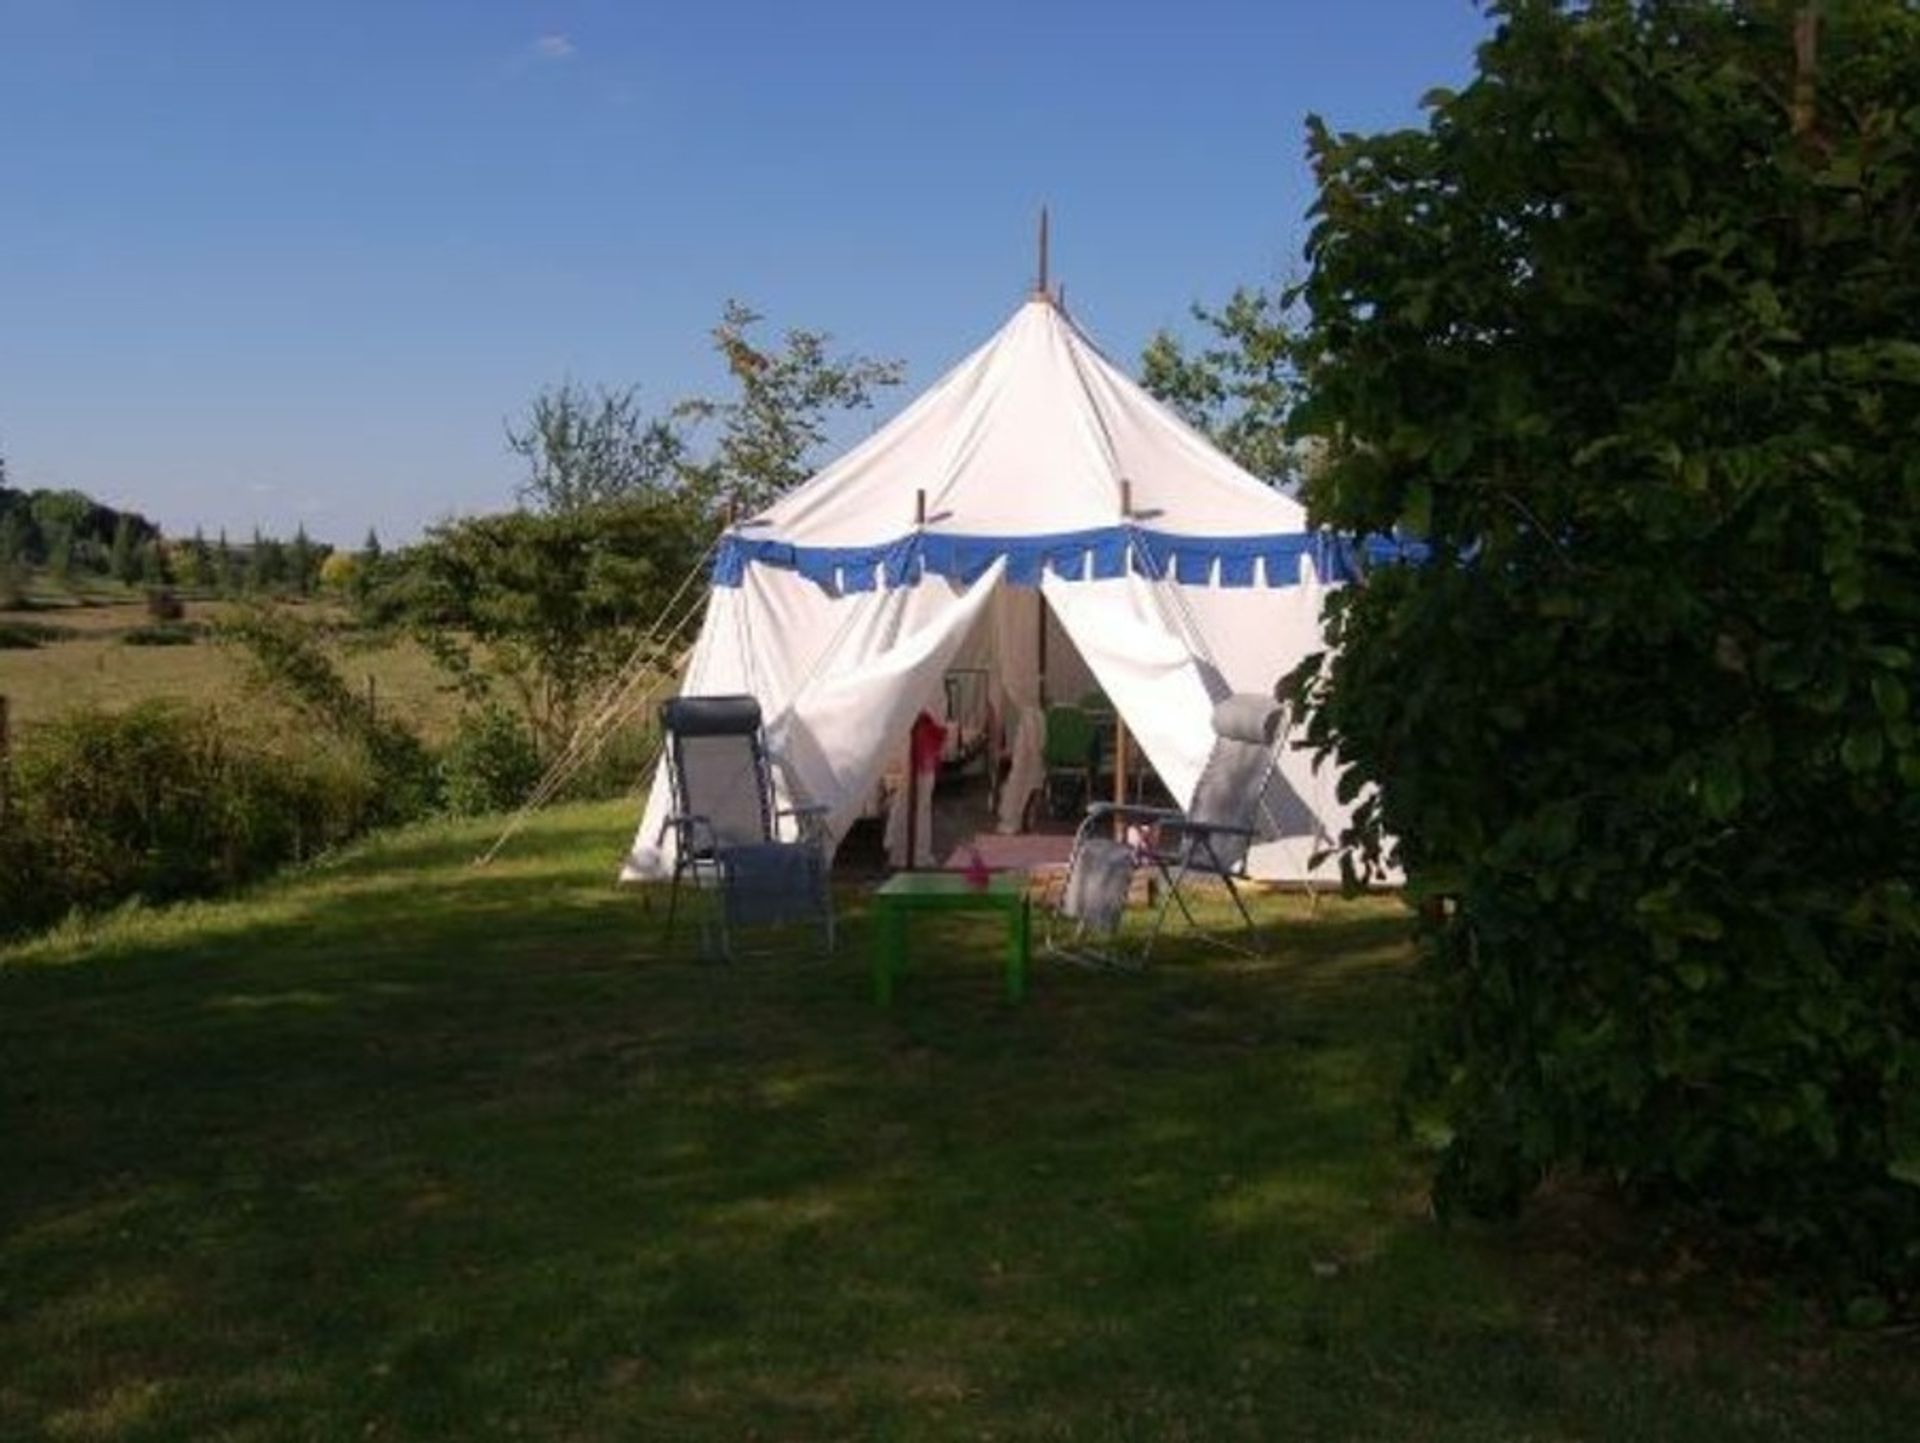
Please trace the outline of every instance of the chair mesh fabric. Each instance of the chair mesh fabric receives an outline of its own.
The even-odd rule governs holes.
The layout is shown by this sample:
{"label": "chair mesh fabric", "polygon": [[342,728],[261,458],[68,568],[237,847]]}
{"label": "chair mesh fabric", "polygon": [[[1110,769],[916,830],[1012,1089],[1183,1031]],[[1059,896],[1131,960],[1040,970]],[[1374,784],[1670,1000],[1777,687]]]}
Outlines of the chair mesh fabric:
{"label": "chair mesh fabric", "polygon": [[1135,860],[1132,847],[1110,838],[1088,837],[1077,847],[1059,908],[1061,915],[1074,919],[1090,930],[1110,934],[1117,929],[1127,901]]}
{"label": "chair mesh fabric", "polygon": [[768,842],[726,848],[727,883],[722,894],[729,924],[744,926],[766,925],[810,919],[819,916],[823,860],[816,849],[784,843]]}
{"label": "chair mesh fabric", "polygon": [[[1283,710],[1265,696],[1235,695],[1219,703],[1214,710],[1215,743],[1198,780],[1186,816],[1190,821],[1217,827],[1256,829],[1260,803],[1273,763],[1272,749]],[[1248,836],[1214,832],[1203,839],[1190,836],[1183,841],[1189,865],[1204,870],[1237,868],[1250,847]]]}
{"label": "chair mesh fabric", "polygon": [[720,846],[729,847],[771,841],[774,835],[768,807],[765,764],[753,734],[682,735],[675,739],[684,813],[709,819]]}

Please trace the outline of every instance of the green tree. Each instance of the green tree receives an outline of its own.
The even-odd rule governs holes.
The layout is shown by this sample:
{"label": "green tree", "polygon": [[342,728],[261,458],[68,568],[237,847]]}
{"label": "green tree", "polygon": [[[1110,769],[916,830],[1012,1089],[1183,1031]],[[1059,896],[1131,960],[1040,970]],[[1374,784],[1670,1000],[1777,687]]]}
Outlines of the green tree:
{"label": "green tree", "polygon": [[507,425],[508,447],[528,464],[527,477],[519,489],[522,501],[541,511],[564,513],[643,496],[676,484],[685,442],[669,421],[645,418],[633,389],[592,391],[567,381],[536,396],[519,426]]}
{"label": "green tree", "polygon": [[0,512],[0,564],[23,563],[28,559],[28,538],[26,517],[22,512],[9,508]]}
{"label": "green tree", "polygon": [[1285,433],[1285,417],[1301,395],[1295,352],[1298,318],[1291,316],[1281,295],[1239,287],[1220,311],[1194,305],[1192,316],[1212,333],[1210,343],[1192,353],[1169,331],[1156,332],[1142,353],[1142,387],[1174,410],[1251,473],[1275,485],[1292,486],[1300,477],[1300,449]]}
{"label": "green tree", "polygon": [[131,585],[139,579],[140,565],[131,517],[122,513],[114,525],[109,564],[109,572],[114,579],[126,585]]}
{"label": "green tree", "polygon": [[55,581],[64,588],[72,585],[74,579],[73,535],[68,527],[56,525],[49,533],[47,569]]}
{"label": "green tree", "polygon": [[242,588],[241,568],[227,537],[226,530],[222,528],[214,549],[213,560],[213,573],[214,585],[221,596],[230,598],[239,595]]}
{"label": "green tree", "polygon": [[667,494],[554,513],[513,512],[450,523],[434,529],[413,560],[422,582],[412,606],[421,639],[477,702],[498,682],[514,697],[544,752],[550,755],[573,735],[587,697],[631,657],[637,632],[657,619],[660,609],[697,560],[710,527],[692,498]]}
{"label": "green tree", "polygon": [[65,530],[71,541],[76,542],[86,535],[97,522],[101,509],[86,495],[73,491],[37,491],[30,494],[30,513],[42,535],[50,539],[56,530]]}
{"label": "green tree", "polygon": [[24,519],[20,513],[10,508],[0,511],[0,610],[17,608],[26,601],[27,567]]}
{"label": "green tree", "polygon": [[285,552],[288,578],[294,591],[301,596],[309,595],[314,587],[320,556],[301,524],[297,525],[295,536]]}
{"label": "green tree", "polygon": [[163,586],[168,580],[167,568],[161,544],[158,540],[148,540],[140,545],[136,551],[138,577],[142,584],[148,586]]}
{"label": "green tree", "polygon": [[215,578],[213,559],[202,529],[197,527],[190,541],[180,550],[179,578],[182,585],[190,590],[203,591],[214,584]]}
{"label": "green tree", "polygon": [[283,590],[290,579],[286,546],[276,538],[265,536],[256,527],[249,555],[248,576],[248,589],[253,592],[270,593]]}
{"label": "green tree", "polygon": [[717,423],[720,432],[713,453],[700,464],[682,459],[678,468],[689,487],[707,500],[745,512],[757,511],[810,474],[829,436],[831,420],[842,413],[870,408],[876,393],[901,381],[901,362],[830,353],[831,337],[823,332],[789,329],[775,348],[757,344],[751,335],[763,317],[738,301],[729,301],[712,336],[737,391],[727,398],[686,400],[674,408],[674,418],[683,423]]}
{"label": "green tree", "polygon": [[1431,548],[1425,564],[1380,568],[1330,607],[1331,657],[1307,678],[1315,738],[1349,762],[1346,788],[1377,787],[1359,806],[1350,862],[1397,859],[1426,907],[1422,956],[1433,1005],[1423,1077],[1452,1137],[1437,1184],[1442,1207],[1510,1208],[1552,1166],[1592,1165],[1642,1191],[1690,1199],[1822,1260],[1840,1280],[1920,1281],[1920,745],[1912,702],[1920,692],[1920,343],[1920,12],[1897,0],[1828,5],[1816,52],[1795,43],[1790,7],[1737,0],[1503,0],[1471,85],[1432,97],[1425,127],[1369,137],[1309,128],[1320,191],[1310,249],[1309,395],[1293,419],[1332,450],[1309,495],[1317,519],[1352,532],[1399,530]]}
{"label": "green tree", "polygon": [[319,568],[317,583],[320,589],[335,595],[352,597],[361,589],[360,576],[362,565],[357,555],[351,552],[330,550]]}

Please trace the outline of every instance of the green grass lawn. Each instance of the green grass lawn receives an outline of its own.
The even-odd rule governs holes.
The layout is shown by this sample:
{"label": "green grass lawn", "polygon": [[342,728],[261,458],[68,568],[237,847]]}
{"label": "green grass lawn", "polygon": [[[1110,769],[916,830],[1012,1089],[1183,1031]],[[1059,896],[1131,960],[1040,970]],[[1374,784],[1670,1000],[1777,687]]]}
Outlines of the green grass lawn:
{"label": "green grass lawn", "polygon": [[1629,1234],[1590,1207],[1562,1206],[1518,1230],[1441,1230],[1425,1215],[1422,1158],[1395,1130],[1392,1106],[1411,1001],[1398,903],[1266,903],[1278,945],[1270,964],[1217,960],[1174,949],[1148,976],[1101,975],[1039,963],[1026,1006],[1003,1002],[991,924],[953,923],[921,936],[917,965],[890,1012],[869,1001],[864,906],[850,894],[842,955],[706,965],[662,951],[657,912],[608,884],[629,809],[602,805],[549,813],[491,870],[468,870],[484,824],[384,837],[244,900],[120,917],[0,955],[0,1439],[1326,1439],[1910,1438],[1920,1382],[1899,1341],[1821,1334],[1780,1301],[1741,1304],[1677,1266],[1643,1271]]}

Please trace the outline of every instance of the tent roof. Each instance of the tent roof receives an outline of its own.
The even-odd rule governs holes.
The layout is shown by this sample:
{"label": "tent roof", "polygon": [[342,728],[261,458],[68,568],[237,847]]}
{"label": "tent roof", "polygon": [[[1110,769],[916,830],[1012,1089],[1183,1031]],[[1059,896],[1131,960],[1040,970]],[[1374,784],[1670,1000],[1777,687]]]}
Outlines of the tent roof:
{"label": "tent roof", "polygon": [[926,536],[1033,538],[1116,527],[1122,520],[1122,481],[1130,482],[1133,524],[1158,532],[1205,538],[1246,538],[1305,533],[1303,508],[1244,470],[1113,366],[1054,303],[1036,294],[992,337],[870,438],[738,528],[743,537],[817,549],[874,546],[915,530],[916,492],[926,492]]}

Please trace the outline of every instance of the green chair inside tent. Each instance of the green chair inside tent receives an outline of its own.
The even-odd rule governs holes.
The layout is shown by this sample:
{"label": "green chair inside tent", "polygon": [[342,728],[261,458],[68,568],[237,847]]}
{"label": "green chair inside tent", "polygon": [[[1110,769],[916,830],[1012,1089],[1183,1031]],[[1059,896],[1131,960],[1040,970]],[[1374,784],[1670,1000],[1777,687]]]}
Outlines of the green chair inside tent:
{"label": "green chair inside tent", "polygon": [[[1056,816],[1066,815],[1091,801],[1099,757],[1098,729],[1092,716],[1081,705],[1057,704],[1047,708],[1042,757],[1046,767],[1045,794],[1049,813]],[[1072,791],[1063,811],[1062,797],[1070,787]]]}

